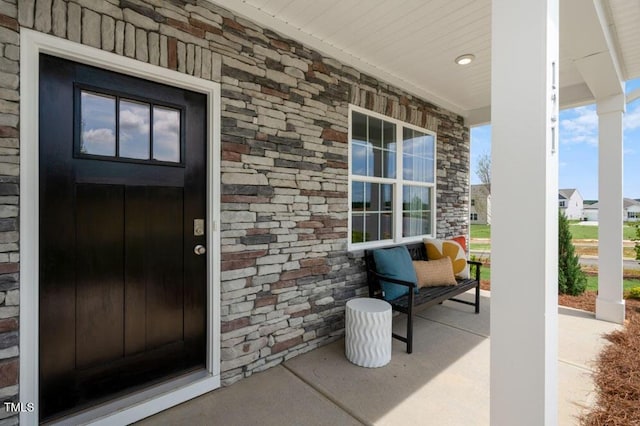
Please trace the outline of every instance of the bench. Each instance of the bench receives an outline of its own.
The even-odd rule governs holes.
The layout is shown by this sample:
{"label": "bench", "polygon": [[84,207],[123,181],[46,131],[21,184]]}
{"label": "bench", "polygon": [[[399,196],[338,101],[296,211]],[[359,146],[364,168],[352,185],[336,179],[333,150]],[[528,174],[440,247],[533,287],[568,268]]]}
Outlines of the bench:
{"label": "bench", "polygon": [[[480,310],[480,274],[481,262],[468,261],[468,265],[475,266],[475,273],[473,278],[465,279],[456,278],[457,285],[451,286],[424,287],[419,289],[419,293],[414,293],[417,283],[382,276],[377,271],[373,254],[374,250],[365,250],[364,256],[366,264],[369,293],[369,297],[383,299],[383,291],[379,280],[382,279],[387,282],[403,285],[409,287],[410,291],[405,295],[393,300],[387,300],[391,305],[393,310],[403,313],[407,315],[407,326],[406,337],[393,333],[394,338],[406,343],[407,353],[412,353],[413,339],[413,315],[415,308],[432,306],[450,300],[475,307],[475,313],[478,314]],[[423,242],[405,244],[413,260],[428,260],[424,244]],[[471,302],[455,298],[455,296],[475,288],[475,301]],[[377,250],[381,250],[398,247],[397,245]]]}

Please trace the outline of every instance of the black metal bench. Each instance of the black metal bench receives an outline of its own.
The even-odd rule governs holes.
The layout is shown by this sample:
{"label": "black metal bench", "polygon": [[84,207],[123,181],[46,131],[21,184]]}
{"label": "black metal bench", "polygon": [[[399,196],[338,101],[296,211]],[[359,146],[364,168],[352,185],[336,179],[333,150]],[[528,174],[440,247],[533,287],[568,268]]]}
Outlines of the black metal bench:
{"label": "black metal bench", "polygon": [[[418,284],[382,276],[377,272],[373,254],[373,250],[365,250],[365,259],[367,270],[369,296],[383,299],[383,293],[379,279],[389,282],[406,286],[410,289],[408,294],[393,300],[389,301],[393,310],[403,313],[407,315],[407,328],[406,337],[393,333],[394,338],[406,343],[407,347],[407,353],[412,353],[413,339],[413,318],[414,308],[431,306],[449,300],[474,306],[476,315],[480,310],[480,274],[481,262],[467,261],[470,265],[475,266],[474,278],[464,279],[456,279],[458,285],[452,286],[422,287],[416,295],[413,290]],[[405,244],[413,260],[428,260],[424,243],[415,243]],[[455,298],[455,296],[475,288],[475,303]],[[396,245],[388,248],[399,247]]]}

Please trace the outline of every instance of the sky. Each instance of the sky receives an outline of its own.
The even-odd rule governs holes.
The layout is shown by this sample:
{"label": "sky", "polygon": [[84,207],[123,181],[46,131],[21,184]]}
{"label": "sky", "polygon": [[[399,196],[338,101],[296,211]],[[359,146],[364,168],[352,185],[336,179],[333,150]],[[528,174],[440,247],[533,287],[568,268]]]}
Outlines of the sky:
{"label": "sky", "polygon": [[[577,188],[585,200],[598,200],[598,118],[596,112],[595,104],[586,106],[564,110],[560,110],[559,133],[559,188]],[[623,168],[624,180],[623,197],[640,199],[640,98],[627,106],[624,118],[624,164]],[[476,172],[479,157],[485,154],[491,155],[491,125],[471,128],[471,184],[481,183]],[[626,88],[627,93],[640,88],[640,79],[627,81]]]}

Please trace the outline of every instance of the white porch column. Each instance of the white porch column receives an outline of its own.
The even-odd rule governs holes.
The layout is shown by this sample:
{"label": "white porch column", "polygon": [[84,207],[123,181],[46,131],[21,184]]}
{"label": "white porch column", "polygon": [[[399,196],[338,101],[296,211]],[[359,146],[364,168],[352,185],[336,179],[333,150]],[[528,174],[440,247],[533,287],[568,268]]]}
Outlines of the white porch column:
{"label": "white porch column", "polygon": [[597,101],[597,111],[599,119],[599,210],[598,214],[599,228],[598,297],[596,301],[596,318],[617,323],[623,323],[625,316],[625,303],[623,299],[623,150],[623,116],[625,109],[625,94],[621,94]]}
{"label": "white porch column", "polygon": [[557,244],[558,212],[557,197],[558,183],[557,130],[552,130],[557,116],[557,88],[558,56],[558,0],[492,0],[492,234],[491,355],[491,424],[495,426],[526,425],[557,425]]}

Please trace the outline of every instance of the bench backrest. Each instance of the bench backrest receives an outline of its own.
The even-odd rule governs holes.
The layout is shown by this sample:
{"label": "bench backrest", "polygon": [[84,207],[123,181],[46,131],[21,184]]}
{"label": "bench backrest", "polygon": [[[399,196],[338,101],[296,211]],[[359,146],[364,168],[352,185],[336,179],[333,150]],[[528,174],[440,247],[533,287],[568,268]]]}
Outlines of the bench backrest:
{"label": "bench backrest", "polygon": [[[381,297],[382,289],[378,279],[371,271],[377,271],[373,254],[374,250],[381,250],[379,249],[372,249],[368,250],[365,250],[364,255],[367,271],[367,279],[369,291],[369,297]],[[381,248],[382,250],[402,246],[406,246],[411,256],[412,260],[428,260],[425,246],[423,242],[417,242],[415,243],[402,244]]]}

